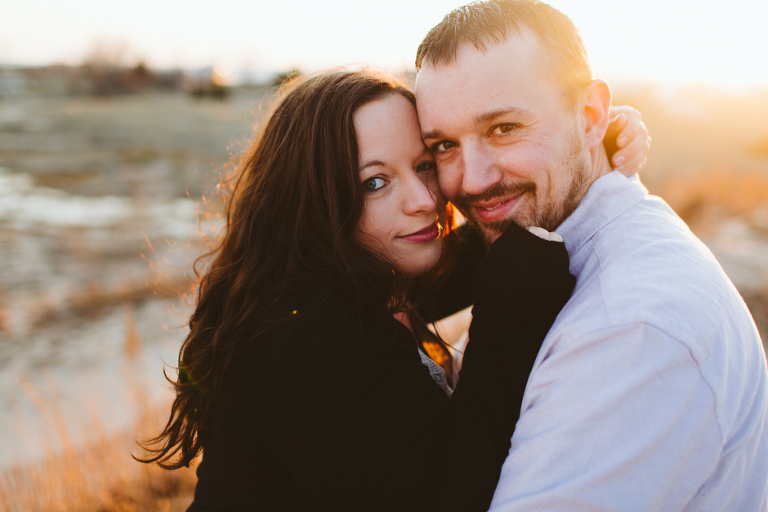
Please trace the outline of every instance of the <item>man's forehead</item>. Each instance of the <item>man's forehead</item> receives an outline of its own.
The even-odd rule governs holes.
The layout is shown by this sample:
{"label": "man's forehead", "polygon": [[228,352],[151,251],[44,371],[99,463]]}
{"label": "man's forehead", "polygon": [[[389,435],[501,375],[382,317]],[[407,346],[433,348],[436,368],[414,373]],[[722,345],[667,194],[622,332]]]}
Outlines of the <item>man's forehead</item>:
{"label": "man's forehead", "polygon": [[461,88],[472,87],[473,83],[490,83],[514,80],[520,81],[534,79],[538,76],[544,77],[545,69],[543,65],[541,46],[535,33],[523,26],[519,33],[513,30],[503,42],[487,41],[482,49],[467,41],[463,42],[458,46],[455,58],[449,62],[425,62],[416,77],[415,88],[417,98],[429,96],[439,91],[445,91],[453,86]]}
{"label": "man's forehead", "polygon": [[538,102],[535,97],[552,86],[541,63],[536,41],[525,40],[523,35],[511,34],[504,43],[490,45],[484,49],[477,49],[470,43],[460,48],[455,62],[424,66],[418,76],[416,83],[416,99],[423,130],[432,130],[452,119],[463,124],[465,115],[475,116],[482,112],[514,108],[526,110]]}

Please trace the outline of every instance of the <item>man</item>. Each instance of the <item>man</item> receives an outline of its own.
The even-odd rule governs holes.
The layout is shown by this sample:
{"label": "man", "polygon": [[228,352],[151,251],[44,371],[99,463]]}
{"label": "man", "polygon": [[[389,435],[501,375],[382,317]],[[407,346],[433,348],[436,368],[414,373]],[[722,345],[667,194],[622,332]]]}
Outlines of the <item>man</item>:
{"label": "man", "polygon": [[607,124],[611,97],[607,83],[592,78],[581,39],[569,19],[547,5],[531,0],[503,0],[468,5],[452,12],[426,36],[417,54],[416,96],[423,137],[436,156],[441,190],[491,244],[512,221],[524,227],[540,226],[563,236],[578,285],[546,338],[528,381],[521,414],[490,510],[495,511],[614,510],[618,511],[765,510],[768,505],[768,379],[765,356],[754,322],[739,295],[709,251],[663,201],[650,195],[640,183],[611,171],[602,141]]}

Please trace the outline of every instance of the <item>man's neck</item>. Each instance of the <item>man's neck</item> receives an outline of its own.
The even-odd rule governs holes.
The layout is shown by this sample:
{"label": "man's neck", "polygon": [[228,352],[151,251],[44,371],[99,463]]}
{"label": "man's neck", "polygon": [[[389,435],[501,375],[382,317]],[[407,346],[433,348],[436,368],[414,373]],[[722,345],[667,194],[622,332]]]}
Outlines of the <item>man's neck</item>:
{"label": "man's neck", "polygon": [[602,144],[590,152],[591,161],[593,172],[593,178],[592,182],[613,171],[605,149]]}

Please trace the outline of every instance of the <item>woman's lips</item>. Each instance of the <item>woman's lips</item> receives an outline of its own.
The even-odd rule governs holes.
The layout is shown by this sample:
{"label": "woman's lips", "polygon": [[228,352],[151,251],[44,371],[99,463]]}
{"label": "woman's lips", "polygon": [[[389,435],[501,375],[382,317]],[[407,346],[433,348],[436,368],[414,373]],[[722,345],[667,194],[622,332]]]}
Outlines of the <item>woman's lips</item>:
{"label": "woman's lips", "polygon": [[440,233],[440,229],[439,224],[436,222],[421,230],[398,238],[409,242],[420,243],[432,241],[439,237]]}

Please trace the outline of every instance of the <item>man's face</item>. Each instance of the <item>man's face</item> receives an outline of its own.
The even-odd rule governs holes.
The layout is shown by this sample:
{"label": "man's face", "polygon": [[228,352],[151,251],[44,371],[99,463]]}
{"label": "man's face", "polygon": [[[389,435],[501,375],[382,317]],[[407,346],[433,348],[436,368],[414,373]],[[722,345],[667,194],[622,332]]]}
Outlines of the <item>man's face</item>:
{"label": "man's face", "polygon": [[512,221],[525,227],[536,225],[552,231],[573,212],[594,178],[589,152],[584,141],[584,120],[565,99],[560,86],[547,76],[544,54],[535,35],[523,26],[520,36],[514,33],[502,44],[490,43],[484,52],[469,44],[461,45],[455,62],[423,66],[416,82],[417,107],[424,141],[436,157],[441,191],[484,235],[488,243],[492,243]]}

